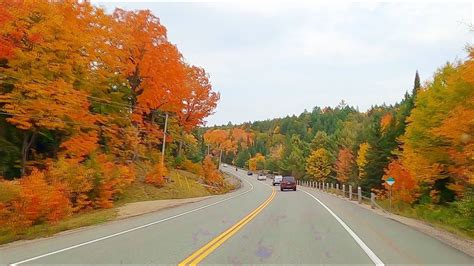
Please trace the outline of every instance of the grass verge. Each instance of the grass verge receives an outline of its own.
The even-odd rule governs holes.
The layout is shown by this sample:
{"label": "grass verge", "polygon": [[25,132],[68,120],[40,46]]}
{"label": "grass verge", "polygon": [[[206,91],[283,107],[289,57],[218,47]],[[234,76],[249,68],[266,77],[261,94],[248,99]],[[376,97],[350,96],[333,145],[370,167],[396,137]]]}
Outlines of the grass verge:
{"label": "grass verge", "polygon": [[[412,206],[406,203],[396,202],[398,203],[392,203],[392,212],[399,215],[427,222],[437,228],[443,229],[458,236],[473,240],[474,240],[474,233],[473,222],[467,217],[461,214],[453,207],[427,204],[423,204]],[[376,202],[384,209],[389,210],[389,200],[381,200]]]}

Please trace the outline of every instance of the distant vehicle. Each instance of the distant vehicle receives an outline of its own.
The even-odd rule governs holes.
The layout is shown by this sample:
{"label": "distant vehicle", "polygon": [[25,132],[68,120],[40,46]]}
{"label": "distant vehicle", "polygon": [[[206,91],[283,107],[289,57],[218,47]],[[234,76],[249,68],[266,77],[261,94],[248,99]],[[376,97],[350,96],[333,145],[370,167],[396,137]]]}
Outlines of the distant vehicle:
{"label": "distant vehicle", "polygon": [[253,176],[253,172],[249,171],[248,170],[247,175],[251,176],[252,174]]}
{"label": "distant vehicle", "polygon": [[291,190],[296,191],[296,181],[294,177],[292,176],[284,176],[282,179],[280,186],[281,191],[285,190],[286,189],[293,189]]}
{"label": "distant vehicle", "polygon": [[227,167],[227,165],[226,164],[222,164],[223,167]]}
{"label": "distant vehicle", "polygon": [[281,175],[278,175],[274,176],[272,184],[274,185],[272,186],[278,185],[276,184],[280,185],[283,178]]}
{"label": "distant vehicle", "polygon": [[266,179],[266,175],[265,175],[261,173],[260,175],[259,173],[259,177],[258,175],[257,180],[261,181],[265,181]]}
{"label": "distant vehicle", "polygon": [[235,170],[238,171],[238,168],[236,166]]}

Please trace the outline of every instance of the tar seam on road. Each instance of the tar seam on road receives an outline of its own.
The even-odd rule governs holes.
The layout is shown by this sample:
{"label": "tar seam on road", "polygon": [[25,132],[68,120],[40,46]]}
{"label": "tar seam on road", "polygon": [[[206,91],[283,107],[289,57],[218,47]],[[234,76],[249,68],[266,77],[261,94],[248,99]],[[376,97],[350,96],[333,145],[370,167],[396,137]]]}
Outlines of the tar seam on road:
{"label": "tar seam on road", "polygon": [[179,266],[190,265],[196,265],[204,259],[211,253],[220,246],[227,240],[235,234],[254,218],[272,201],[276,194],[275,189],[271,187],[272,191],[271,195],[258,207],[245,217],[221,234],[213,239],[205,245],[196,251],[178,264]]}
{"label": "tar seam on road", "polygon": [[227,201],[243,195],[253,190],[254,186],[250,182],[244,178],[241,178],[248,183],[251,187],[250,189],[236,195],[213,203],[188,211],[175,215],[153,222],[123,231],[102,237],[92,240],[51,252],[40,255],[10,264],[11,266],[15,266],[21,264],[32,261],[52,255],[56,254],[94,243],[114,237],[122,235],[131,232],[151,226],[157,224],[176,218],[198,211]]}
{"label": "tar seam on road", "polygon": [[326,209],[342,226],[351,236],[367,255],[375,264],[379,266],[383,266],[384,264],[378,256],[370,249],[350,227],[340,218],[328,207],[326,205],[313,195],[304,190],[301,189],[299,190],[305,193],[314,199]]}

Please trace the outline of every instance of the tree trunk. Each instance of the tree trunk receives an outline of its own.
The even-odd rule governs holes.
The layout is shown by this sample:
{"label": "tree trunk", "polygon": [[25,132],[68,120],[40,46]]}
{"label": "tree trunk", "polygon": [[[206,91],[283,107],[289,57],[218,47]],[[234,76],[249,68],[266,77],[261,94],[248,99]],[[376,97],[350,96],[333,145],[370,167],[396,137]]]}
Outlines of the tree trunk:
{"label": "tree trunk", "polygon": [[181,156],[182,152],[183,141],[181,140],[179,141],[178,156]]}
{"label": "tree trunk", "polygon": [[220,169],[221,162],[222,158],[222,150],[220,150],[219,160],[218,169]]}
{"label": "tree trunk", "polygon": [[27,132],[25,132],[23,136],[23,140],[21,152],[21,176],[24,176],[26,172],[26,165],[28,158],[29,153],[31,146],[33,143],[36,137],[36,132],[32,132],[31,134]]}

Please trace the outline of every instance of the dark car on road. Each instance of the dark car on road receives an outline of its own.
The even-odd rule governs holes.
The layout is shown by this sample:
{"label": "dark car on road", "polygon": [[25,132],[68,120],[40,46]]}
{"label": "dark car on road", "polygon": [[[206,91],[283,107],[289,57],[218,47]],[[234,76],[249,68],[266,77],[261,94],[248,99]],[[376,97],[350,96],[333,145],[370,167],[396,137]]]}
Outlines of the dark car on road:
{"label": "dark car on road", "polygon": [[251,176],[249,175],[253,175],[253,172],[249,171],[248,170],[247,175]]}
{"label": "dark car on road", "polygon": [[292,176],[284,176],[281,181],[280,186],[281,191],[285,190],[286,189],[293,189],[291,190],[296,191],[296,181],[294,177]]}

